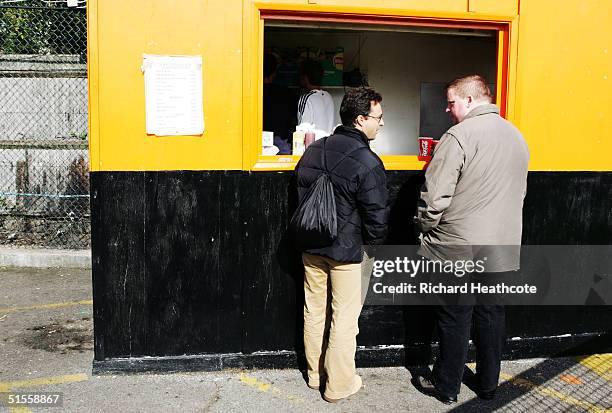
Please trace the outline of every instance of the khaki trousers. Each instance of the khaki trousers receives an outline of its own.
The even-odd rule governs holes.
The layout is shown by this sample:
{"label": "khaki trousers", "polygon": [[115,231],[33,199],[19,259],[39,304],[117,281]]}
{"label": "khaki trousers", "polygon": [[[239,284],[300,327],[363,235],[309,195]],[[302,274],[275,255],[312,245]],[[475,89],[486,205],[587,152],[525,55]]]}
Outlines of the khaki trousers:
{"label": "khaki trousers", "polygon": [[321,378],[326,376],[325,397],[336,399],[343,398],[357,392],[361,387],[361,378],[356,374],[355,365],[356,339],[358,332],[358,319],[362,308],[361,293],[361,263],[349,264],[341,263],[329,258],[303,253],[302,258],[305,270],[304,287],[305,294],[304,315],[304,341],[308,372],[309,386],[314,387],[321,385]]}

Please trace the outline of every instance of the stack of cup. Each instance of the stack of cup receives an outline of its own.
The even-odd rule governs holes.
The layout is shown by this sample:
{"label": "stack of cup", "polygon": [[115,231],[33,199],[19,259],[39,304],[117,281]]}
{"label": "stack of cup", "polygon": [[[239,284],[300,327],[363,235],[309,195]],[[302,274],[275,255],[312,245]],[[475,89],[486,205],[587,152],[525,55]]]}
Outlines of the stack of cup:
{"label": "stack of cup", "polygon": [[306,148],[312,143],[315,141],[315,134],[313,131],[309,131],[305,133],[304,143],[304,147]]}
{"label": "stack of cup", "polygon": [[432,154],[433,156],[434,149],[438,142],[431,137],[418,137],[419,147],[419,160],[427,161],[431,160]]}

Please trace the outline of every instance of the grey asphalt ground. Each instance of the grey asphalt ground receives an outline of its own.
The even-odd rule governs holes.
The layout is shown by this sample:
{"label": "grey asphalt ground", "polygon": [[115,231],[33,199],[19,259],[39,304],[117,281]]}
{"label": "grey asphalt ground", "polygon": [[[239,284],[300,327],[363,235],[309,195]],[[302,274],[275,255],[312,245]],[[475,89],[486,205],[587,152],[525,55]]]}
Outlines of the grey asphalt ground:
{"label": "grey asphalt ground", "polygon": [[[418,392],[410,383],[410,372],[404,368],[377,368],[359,369],[365,385],[361,392],[336,404],[325,403],[319,392],[308,388],[298,370],[263,370],[190,373],[91,376],[91,364],[93,358],[91,288],[91,270],[67,269],[0,268],[0,393],[0,412],[56,411],[77,412],[162,412],[175,411],[198,412],[391,412],[400,411],[427,412],[612,412],[612,354],[596,355],[584,358],[534,359],[503,362],[501,386],[496,399],[491,402],[480,401],[464,384],[457,404],[448,406]],[[34,406],[18,409],[8,404],[8,392],[61,392],[64,396],[62,407],[53,408]]]}

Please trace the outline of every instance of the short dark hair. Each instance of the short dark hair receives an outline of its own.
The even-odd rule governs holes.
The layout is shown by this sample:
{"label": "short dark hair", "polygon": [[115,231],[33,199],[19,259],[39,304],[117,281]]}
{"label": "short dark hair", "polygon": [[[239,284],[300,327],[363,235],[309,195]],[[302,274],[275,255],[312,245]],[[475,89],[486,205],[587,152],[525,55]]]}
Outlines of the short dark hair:
{"label": "short dark hair", "polygon": [[301,74],[307,77],[312,85],[321,86],[324,72],[322,65],[317,61],[311,59],[307,59],[302,62],[300,66],[300,74]]}
{"label": "short dark hair", "polygon": [[264,78],[266,78],[270,76],[276,72],[278,66],[278,62],[276,57],[273,53],[269,53],[269,52],[264,54],[263,70],[264,74]]}
{"label": "short dark hair", "polygon": [[466,98],[469,94],[477,101],[486,101],[490,103],[492,100],[492,96],[486,80],[482,75],[474,74],[455,79],[447,85],[446,89],[447,91],[452,89],[454,93],[462,98]]}
{"label": "short dark hair", "polygon": [[372,102],[379,103],[382,101],[382,96],[373,89],[369,88],[361,87],[357,88],[349,89],[345,94],[340,107],[340,117],[344,126],[353,126],[356,119],[359,115],[367,115],[370,111]]}

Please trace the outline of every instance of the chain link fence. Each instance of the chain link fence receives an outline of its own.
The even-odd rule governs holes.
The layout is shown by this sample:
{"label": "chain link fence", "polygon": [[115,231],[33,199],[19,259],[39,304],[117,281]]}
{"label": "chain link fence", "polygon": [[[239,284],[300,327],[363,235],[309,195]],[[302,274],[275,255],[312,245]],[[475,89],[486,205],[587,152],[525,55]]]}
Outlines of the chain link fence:
{"label": "chain link fence", "polygon": [[54,248],[88,248],[90,244],[87,105],[86,36],[86,13],[84,0],[51,1],[35,0],[0,0],[0,246],[30,246]]}

